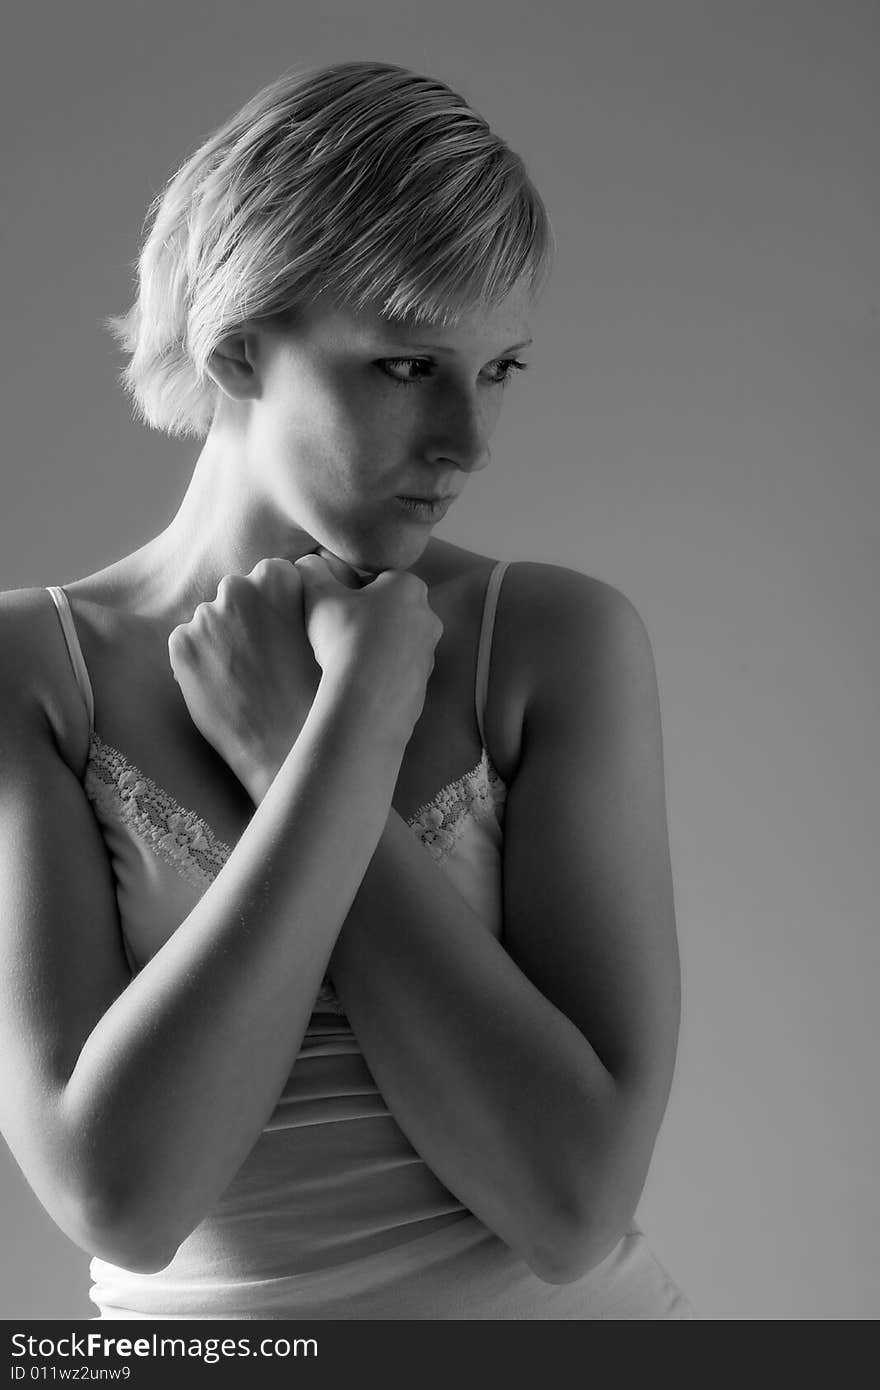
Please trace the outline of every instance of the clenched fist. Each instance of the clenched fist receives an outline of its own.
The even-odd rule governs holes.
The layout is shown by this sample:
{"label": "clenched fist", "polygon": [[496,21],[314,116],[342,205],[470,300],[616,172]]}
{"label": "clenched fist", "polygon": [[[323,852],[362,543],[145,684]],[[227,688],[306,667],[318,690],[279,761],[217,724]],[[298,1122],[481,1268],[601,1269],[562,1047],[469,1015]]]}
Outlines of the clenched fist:
{"label": "clenched fist", "polygon": [[194,723],[258,803],[298,737],[313,702],[322,675],[304,627],[303,579],[295,564],[285,558],[262,558],[248,575],[226,575],[220,581],[214,601],[199,603],[190,620],[172,630],[168,640],[169,661]]}

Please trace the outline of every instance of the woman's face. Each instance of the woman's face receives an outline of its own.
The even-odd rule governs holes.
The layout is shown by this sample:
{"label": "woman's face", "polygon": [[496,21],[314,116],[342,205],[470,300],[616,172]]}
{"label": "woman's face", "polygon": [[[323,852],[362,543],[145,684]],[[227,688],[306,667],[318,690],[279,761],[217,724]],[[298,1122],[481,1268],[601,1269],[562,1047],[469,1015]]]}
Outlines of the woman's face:
{"label": "woman's face", "polygon": [[485,466],[489,441],[499,418],[506,379],[517,375],[509,361],[522,361],[530,336],[528,294],[517,289],[499,306],[485,314],[470,315],[454,328],[393,324],[377,312],[357,313],[336,307],[313,307],[290,329],[270,331],[262,341],[261,393],[251,421],[260,478],[278,520],[287,518],[347,562],[369,569],[408,568],[421,554],[440,515],[427,521],[397,501],[400,497],[459,496],[471,471]]}

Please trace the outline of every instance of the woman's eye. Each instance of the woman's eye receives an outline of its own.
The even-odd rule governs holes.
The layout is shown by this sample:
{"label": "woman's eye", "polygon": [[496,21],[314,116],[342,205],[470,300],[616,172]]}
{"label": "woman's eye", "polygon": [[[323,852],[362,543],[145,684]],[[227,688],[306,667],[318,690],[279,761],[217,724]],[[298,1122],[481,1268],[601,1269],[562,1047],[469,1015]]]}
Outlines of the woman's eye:
{"label": "woman's eye", "polygon": [[[394,373],[399,369],[404,370],[409,368],[424,369],[428,372],[435,365],[430,359],[398,358],[396,359],[385,359],[377,364],[384,373],[396,384],[405,386],[417,384],[426,377],[422,376],[399,376]],[[505,386],[515,370],[527,370],[527,364],[515,359],[500,359],[492,368],[502,374],[490,377],[490,384]],[[393,367],[394,371],[388,369]]]}
{"label": "woman's eye", "polygon": [[395,374],[397,370],[404,370],[410,368],[420,368],[430,367],[431,364],[419,359],[411,359],[400,358],[396,359],[387,359],[377,365],[386,373],[395,384],[404,385],[414,384],[423,378],[419,376],[399,376]]}

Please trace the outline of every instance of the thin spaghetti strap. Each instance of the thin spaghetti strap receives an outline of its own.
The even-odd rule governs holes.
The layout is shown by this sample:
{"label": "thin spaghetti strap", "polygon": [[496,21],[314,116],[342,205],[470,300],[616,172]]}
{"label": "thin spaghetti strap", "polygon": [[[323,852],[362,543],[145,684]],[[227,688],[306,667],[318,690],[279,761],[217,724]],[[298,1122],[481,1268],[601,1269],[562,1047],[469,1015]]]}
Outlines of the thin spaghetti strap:
{"label": "thin spaghetti strap", "polygon": [[495,616],[500,586],[509,561],[498,561],[490,573],[485,596],[476,667],[475,696],[476,716],[483,748],[487,747],[484,723],[484,715],[488,691],[490,659]]}
{"label": "thin spaghetti strap", "polygon": [[82,695],[88,712],[90,732],[94,731],[94,702],[91,684],[73,619],[67,594],[61,586],[46,586],[55,603],[78,686]]}

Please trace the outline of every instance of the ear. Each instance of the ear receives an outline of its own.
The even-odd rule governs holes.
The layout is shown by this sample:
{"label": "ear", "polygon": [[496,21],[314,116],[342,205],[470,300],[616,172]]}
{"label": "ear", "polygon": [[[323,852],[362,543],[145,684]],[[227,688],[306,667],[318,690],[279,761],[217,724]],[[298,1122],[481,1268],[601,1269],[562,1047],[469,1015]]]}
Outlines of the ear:
{"label": "ear", "polygon": [[242,329],[228,335],[217,344],[208,361],[207,372],[225,394],[235,400],[255,399],[260,393],[260,382],[257,368],[257,348],[256,337],[252,332]]}

